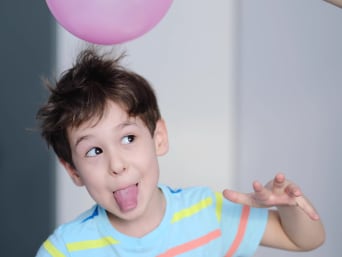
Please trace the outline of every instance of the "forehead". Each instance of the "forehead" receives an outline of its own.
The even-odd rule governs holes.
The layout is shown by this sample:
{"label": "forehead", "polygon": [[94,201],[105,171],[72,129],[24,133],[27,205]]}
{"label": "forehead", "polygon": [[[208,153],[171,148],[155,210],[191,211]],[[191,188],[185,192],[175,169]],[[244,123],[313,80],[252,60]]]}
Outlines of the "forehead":
{"label": "forehead", "polygon": [[107,101],[104,106],[104,107],[103,111],[98,113],[94,114],[88,119],[75,126],[72,125],[67,128],[68,135],[71,131],[73,133],[77,131],[83,130],[89,128],[93,128],[104,122],[109,122],[113,124],[118,123],[125,121],[131,120],[135,120],[137,118],[129,117],[128,113],[124,107],[123,106],[112,101]]}

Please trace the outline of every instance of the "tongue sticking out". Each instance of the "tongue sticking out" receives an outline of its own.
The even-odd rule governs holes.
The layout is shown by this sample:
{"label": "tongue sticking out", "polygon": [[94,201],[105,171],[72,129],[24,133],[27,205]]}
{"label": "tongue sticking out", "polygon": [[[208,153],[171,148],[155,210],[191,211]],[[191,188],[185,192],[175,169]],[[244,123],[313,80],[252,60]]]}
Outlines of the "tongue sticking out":
{"label": "tongue sticking out", "polygon": [[126,212],[133,209],[137,206],[137,198],[138,190],[137,185],[132,185],[128,187],[123,189],[118,190],[114,192],[114,197],[121,211]]}

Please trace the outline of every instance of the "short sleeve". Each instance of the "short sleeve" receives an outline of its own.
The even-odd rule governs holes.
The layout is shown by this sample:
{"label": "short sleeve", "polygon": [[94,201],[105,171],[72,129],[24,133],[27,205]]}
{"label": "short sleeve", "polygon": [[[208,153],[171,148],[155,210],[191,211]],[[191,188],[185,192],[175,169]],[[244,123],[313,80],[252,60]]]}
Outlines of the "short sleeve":
{"label": "short sleeve", "polygon": [[227,243],[226,256],[253,256],[260,243],[266,227],[268,216],[268,209],[260,208],[254,208],[234,203],[223,198],[222,193],[221,196],[216,195],[217,203],[222,202],[221,213],[222,211],[220,224],[222,232],[223,240]]}
{"label": "short sleeve", "polygon": [[62,241],[60,237],[58,235],[58,229],[57,229],[54,234],[51,235],[41,246],[38,251],[36,255],[36,257],[65,257],[69,256],[66,249],[65,245]]}

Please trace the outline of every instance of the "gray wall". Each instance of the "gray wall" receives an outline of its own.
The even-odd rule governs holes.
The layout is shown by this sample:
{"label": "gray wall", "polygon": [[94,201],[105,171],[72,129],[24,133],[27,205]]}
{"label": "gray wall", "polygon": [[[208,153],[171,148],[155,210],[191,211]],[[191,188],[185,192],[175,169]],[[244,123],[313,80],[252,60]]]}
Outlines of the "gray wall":
{"label": "gray wall", "polygon": [[36,127],[35,114],[44,97],[44,92],[40,77],[51,74],[53,59],[53,41],[54,29],[47,9],[43,1],[14,1],[0,1],[0,30],[1,34],[0,49],[0,154],[0,200],[1,204],[0,219],[0,228],[1,256],[21,257],[26,256],[34,256],[39,246],[51,231],[54,224],[53,181],[53,173],[49,169],[49,154],[38,132],[28,130]]}
{"label": "gray wall", "polygon": [[327,240],[324,246],[318,250],[308,253],[290,253],[261,248],[256,256],[308,256],[312,257],[339,256],[342,251],[340,240],[342,229],[341,221],[342,211],[340,197],[342,193],[341,183],[342,179],[342,29],[342,10],[323,1],[301,0],[264,0],[252,1],[242,0],[240,6],[239,33],[239,84],[238,88],[239,116],[239,188],[245,191],[251,191],[251,180],[258,179],[266,183],[277,171],[282,171],[299,184],[316,205],[326,226]]}

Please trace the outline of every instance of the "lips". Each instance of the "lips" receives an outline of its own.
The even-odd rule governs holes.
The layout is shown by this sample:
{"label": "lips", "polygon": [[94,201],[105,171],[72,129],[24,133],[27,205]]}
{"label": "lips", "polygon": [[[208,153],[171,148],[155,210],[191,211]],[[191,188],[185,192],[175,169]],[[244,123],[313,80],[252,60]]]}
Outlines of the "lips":
{"label": "lips", "polygon": [[137,207],[138,189],[138,184],[135,184],[118,190],[113,193],[115,199],[119,207],[122,212],[127,212],[132,210]]}

